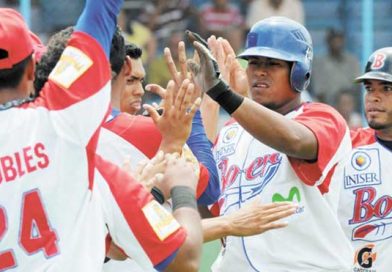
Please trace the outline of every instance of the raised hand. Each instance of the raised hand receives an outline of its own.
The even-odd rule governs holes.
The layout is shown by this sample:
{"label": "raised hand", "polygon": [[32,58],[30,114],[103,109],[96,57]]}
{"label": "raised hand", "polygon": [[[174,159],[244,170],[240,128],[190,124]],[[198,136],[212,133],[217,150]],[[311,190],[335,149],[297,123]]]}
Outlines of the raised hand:
{"label": "raised hand", "polygon": [[219,73],[217,61],[215,59],[208,48],[200,42],[198,42],[196,37],[194,36],[192,32],[188,31],[186,33],[188,38],[192,43],[199,57],[199,62],[192,60],[187,60],[187,65],[192,74],[192,77],[195,84],[202,92],[206,92],[219,83]]}
{"label": "raised hand", "polygon": [[245,69],[242,67],[240,62],[236,59],[236,55],[233,49],[230,44],[226,39],[220,38],[216,39],[215,35],[207,39],[208,46],[216,60],[221,74],[221,78],[235,91],[243,96],[249,97],[248,92],[249,87],[248,84],[248,80]]}
{"label": "raised hand", "polygon": [[[192,77],[190,73],[188,73],[187,68],[187,58],[186,53],[185,44],[182,40],[178,44],[178,56],[179,72],[176,66],[176,63],[173,58],[170,49],[166,47],[164,50],[164,58],[167,66],[172,78],[176,85],[176,89],[175,94],[176,96],[177,92],[181,86],[182,82],[187,79],[192,81]],[[200,89],[195,86],[194,99],[197,97],[201,96],[201,92]]]}
{"label": "raised hand", "polygon": [[157,111],[153,106],[147,105],[142,106],[149,113],[160,131],[163,137],[160,149],[166,153],[171,153],[176,152],[181,153],[182,148],[190,134],[191,130],[192,120],[196,111],[200,105],[201,99],[199,98],[193,101],[194,95],[194,85],[188,80],[184,80],[181,85],[177,94],[175,97],[176,87],[174,81],[170,81],[167,86],[166,90],[157,85],[150,85],[149,89],[159,95],[163,98],[162,104],[163,114],[159,115]]}
{"label": "raised hand", "polygon": [[170,49],[167,46],[164,50],[164,58],[167,66],[172,77],[178,88],[179,88],[184,80],[190,78],[187,71],[187,65],[186,63],[187,59],[186,54],[185,45],[183,41],[182,41],[178,43],[178,60],[180,71],[178,71],[174,60],[173,59]]}

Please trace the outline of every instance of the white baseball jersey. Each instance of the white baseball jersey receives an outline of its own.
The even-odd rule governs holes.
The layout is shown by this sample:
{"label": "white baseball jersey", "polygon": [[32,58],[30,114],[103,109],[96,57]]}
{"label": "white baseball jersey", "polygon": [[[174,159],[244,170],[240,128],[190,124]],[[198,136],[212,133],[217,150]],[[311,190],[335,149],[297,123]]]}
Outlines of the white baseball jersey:
{"label": "white baseball jersey", "polygon": [[259,235],[247,237],[226,237],[225,245],[213,267],[213,271],[266,271],[271,272],[294,271],[349,271],[352,260],[352,249],[341,228],[336,214],[337,210],[338,185],[331,177],[342,170],[345,155],[351,150],[348,128],[341,116],[329,106],[317,103],[307,103],[285,116],[296,120],[311,129],[317,138],[319,149],[317,161],[313,163],[291,158],[286,155],[263,144],[248,133],[237,122],[232,122],[221,130],[214,150],[220,176],[222,194],[218,203],[221,215],[229,214],[239,209],[249,201],[257,199],[264,203],[283,201],[296,201],[299,206],[295,214],[288,218],[289,226],[282,229],[269,231]]}
{"label": "white baseball jersey", "polygon": [[355,251],[354,258],[354,271],[371,272],[384,272],[391,271],[392,267],[392,174],[391,166],[392,164],[392,152],[391,147],[384,146],[376,140],[375,130],[369,129],[359,129],[352,132],[352,138],[353,150],[349,157],[350,159],[345,168],[340,180],[342,189],[339,204],[339,218],[345,232],[352,244]]}
{"label": "white baseball jersey", "polygon": [[[83,32],[75,32],[39,97],[34,102],[0,111],[3,129],[0,133],[1,148],[0,153],[0,271],[101,271],[105,252],[105,238],[109,229],[114,239],[127,253],[131,254],[135,243],[139,243],[140,233],[149,233],[148,246],[154,248],[152,241],[162,241],[183,240],[186,236],[177,223],[159,209],[149,194],[134,182],[128,182],[130,178],[101,160],[95,157],[98,129],[104,119],[109,106],[110,94],[110,69],[106,56],[97,41]],[[139,254],[147,266],[151,262],[144,255],[154,256],[158,254],[150,250],[147,254],[139,251],[132,254]],[[153,259],[153,263],[159,263],[165,259],[166,252]],[[161,224],[161,218],[169,218],[170,224]],[[175,250],[174,246],[168,246],[168,252]],[[123,188],[124,182],[129,185]],[[130,205],[127,201],[136,202]]]}

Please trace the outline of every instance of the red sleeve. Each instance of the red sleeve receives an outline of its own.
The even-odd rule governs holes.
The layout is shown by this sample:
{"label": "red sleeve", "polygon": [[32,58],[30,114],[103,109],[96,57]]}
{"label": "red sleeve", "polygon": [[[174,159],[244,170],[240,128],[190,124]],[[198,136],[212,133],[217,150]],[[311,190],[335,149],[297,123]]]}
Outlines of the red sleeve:
{"label": "red sleeve", "polygon": [[115,118],[110,121],[105,123],[103,126],[124,139],[125,140],[130,143],[138,149],[150,159],[155,156],[158,150],[162,140],[162,136],[160,132],[150,117],[139,116],[135,116],[125,113],[121,113]]}
{"label": "red sleeve", "polygon": [[[291,165],[300,179],[305,183],[309,185],[314,185],[321,177],[327,165],[335,155],[347,131],[347,126],[345,121],[337,111],[331,107],[327,105],[319,103],[308,103],[303,106],[303,113],[302,113],[293,119],[304,125],[312,131],[317,138],[318,146],[318,152],[317,161],[312,163],[307,161],[293,158],[290,158]],[[328,172],[328,176],[332,176],[332,172]],[[332,167],[330,171],[334,171],[334,167]]]}
{"label": "red sleeve", "polygon": [[96,160],[96,167],[107,183],[114,198],[134,236],[135,236],[153,264],[156,265],[160,263],[175,252],[184,242],[187,234],[183,228],[179,228],[163,239],[160,239],[151,225],[142,209],[152,202],[153,198],[150,193],[146,191],[142,185],[137,182],[130,176],[115,165],[102,159],[98,154]]}

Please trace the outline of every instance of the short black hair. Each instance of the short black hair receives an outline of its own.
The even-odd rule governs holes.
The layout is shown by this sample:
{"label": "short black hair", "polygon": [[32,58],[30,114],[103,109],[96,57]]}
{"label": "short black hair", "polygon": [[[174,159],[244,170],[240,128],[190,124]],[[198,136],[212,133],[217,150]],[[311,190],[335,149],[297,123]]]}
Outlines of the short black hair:
{"label": "short black hair", "polygon": [[32,58],[32,54],[31,54],[21,61],[13,66],[12,68],[8,69],[0,69],[0,89],[9,88],[16,88],[19,84],[21,80],[26,69],[27,65]]}
{"label": "short black hair", "polygon": [[125,57],[126,55],[125,42],[121,29],[117,26],[114,34],[112,40],[110,52],[110,59],[111,69],[115,74],[115,75],[119,74],[124,64]]}
{"label": "short black hair", "polygon": [[130,57],[131,59],[135,59],[135,60],[140,58],[142,54],[142,49],[135,44],[131,43],[127,44],[125,46],[126,55]]}
{"label": "short black hair", "polygon": [[[49,41],[47,46],[47,50],[42,57],[36,68],[34,86],[37,96],[43,87],[48,79],[49,75],[59,60],[68,43],[68,39],[69,40],[74,30],[72,26],[64,29],[58,32],[51,37]],[[110,54],[110,58],[111,68],[113,72],[117,75],[121,70],[124,63],[125,55],[125,48],[124,39],[121,33],[121,30],[117,27],[112,39]]]}

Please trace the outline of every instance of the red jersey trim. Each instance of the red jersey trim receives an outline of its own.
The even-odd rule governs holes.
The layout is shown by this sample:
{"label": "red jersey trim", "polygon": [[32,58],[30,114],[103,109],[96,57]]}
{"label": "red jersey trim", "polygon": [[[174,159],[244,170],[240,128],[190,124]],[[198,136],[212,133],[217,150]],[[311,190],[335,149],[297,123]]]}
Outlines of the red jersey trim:
{"label": "red jersey trim", "polygon": [[198,199],[205,191],[208,186],[209,178],[209,172],[207,168],[201,163],[199,163],[200,172],[199,174],[199,178],[196,190],[196,198]]}
{"label": "red jersey trim", "polygon": [[[294,120],[304,125],[312,131],[316,137],[318,142],[318,153],[316,162],[308,162],[304,160],[289,157],[292,166],[297,175],[305,184],[313,186],[321,177],[324,170],[337,151],[346,133],[347,129],[345,121],[335,109],[327,105],[319,103],[307,103],[301,108],[304,112],[294,118]],[[325,184],[323,191],[328,189],[324,188],[329,182]],[[331,172],[326,175],[331,175]]]}
{"label": "red jersey trim", "polygon": [[96,157],[96,165],[97,169],[105,179],[112,193],[114,198],[122,212],[127,223],[154,266],[162,262],[180,248],[186,238],[186,233],[184,229],[180,228],[162,241],[158,237],[147,220],[142,210],[145,205],[153,200],[151,194],[146,191],[142,185],[137,182],[130,176],[115,165],[102,159],[98,154]]}
{"label": "red jersey trim", "polygon": [[322,184],[319,185],[318,188],[322,195],[329,192],[329,185],[330,185],[333,174],[335,171],[335,167],[336,169],[337,164],[335,164],[328,173]]}
{"label": "red jersey trim", "polygon": [[353,149],[360,146],[363,146],[372,144],[376,142],[376,137],[374,129],[368,128],[361,128],[354,130],[350,131],[350,135],[352,142]]}

